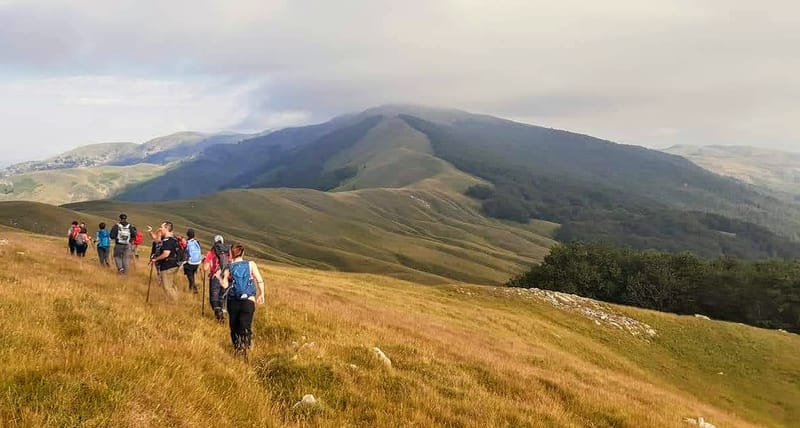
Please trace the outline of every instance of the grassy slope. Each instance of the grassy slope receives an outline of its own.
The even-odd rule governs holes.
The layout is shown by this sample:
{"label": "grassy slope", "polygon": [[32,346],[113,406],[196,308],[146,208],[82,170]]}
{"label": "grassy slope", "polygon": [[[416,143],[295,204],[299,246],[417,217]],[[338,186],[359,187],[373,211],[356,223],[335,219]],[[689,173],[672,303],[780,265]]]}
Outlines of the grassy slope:
{"label": "grassy slope", "polygon": [[[200,316],[200,300],[185,292],[177,305],[167,305],[157,287],[152,290],[152,305],[145,305],[147,271],[142,269],[125,279],[100,270],[91,260],[77,262],[64,256],[56,239],[0,230],[9,243],[0,247],[0,418],[8,426],[194,426],[363,425],[386,426],[594,426],[598,427],[683,426],[682,417],[701,415],[721,427],[762,425],[787,426],[800,418],[800,337],[737,325],[624,308],[617,309],[649,322],[661,333],[651,343],[533,300],[505,297],[494,289],[464,285],[428,287],[380,276],[326,272],[262,263],[268,285],[267,306],[258,308],[255,321],[255,346],[248,364],[231,357],[226,328]],[[392,369],[381,368],[369,351],[371,346],[380,346],[395,363]],[[322,403],[312,410],[290,408],[305,393],[313,393]],[[315,342],[316,346],[297,352],[291,342]]]}
{"label": "grassy slope", "polygon": [[132,184],[148,180],[161,174],[166,170],[165,166],[149,164],[139,164],[131,166],[103,166],[87,168],[75,168],[32,172],[16,175],[3,179],[3,181],[12,183],[12,186],[4,185],[9,193],[0,193],[0,200],[30,200],[57,205],[62,204],[81,201],[103,199],[112,195]]}
{"label": "grassy slope", "polygon": [[800,195],[800,153],[793,153],[738,146],[675,146],[663,151],[682,156],[702,167],[719,174],[736,178],[744,182],[768,188],[775,191],[788,193],[794,195]]}
{"label": "grassy slope", "polygon": [[86,203],[70,206],[75,209],[111,217],[122,210],[128,213],[134,224],[156,224],[166,217],[175,222],[180,230],[191,225],[206,239],[216,232],[222,232],[227,238],[247,241],[264,258],[305,266],[359,272],[381,273],[431,283],[441,283],[446,278],[488,283],[502,282],[544,256],[553,242],[547,238],[484,218],[463,198],[444,193],[405,190],[371,189],[333,194],[301,189],[259,189],[227,191],[197,200],[161,203],[153,205],[134,205],[108,202]]}
{"label": "grassy slope", "polygon": [[[103,201],[82,203],[67,206],[86,214],[57,210],[49,211],[46,205],[0,204],[0,224],[17,224],[27,219],[19,226],[31,230],[62,235],[61,228],[74,218],[97,216],[110,220],[125,211],[133,223],[141,228],[148,224],[155,225],[166,219],[173,221],[180,232],[193,226],[206,244],[214,233],[222,232],[229,240],[244,240],[259,256],[296,265],[349,271],[378,273],[429,283],[440,283],[453,279],[492,284],[501,283],[543,257],[554,241],[536,232],[483,217],[466,197],[445,191],[401,189],[368,189],[352,192],[326,193],[300,189],[258,189],[227,191],[197,200],[149,204],[137,204]],[[39,228],[41,225],[54,224],[53,232]],[[19,214],[24,207],[26,215]],[[93,218],[88,224],[97,224]]]}

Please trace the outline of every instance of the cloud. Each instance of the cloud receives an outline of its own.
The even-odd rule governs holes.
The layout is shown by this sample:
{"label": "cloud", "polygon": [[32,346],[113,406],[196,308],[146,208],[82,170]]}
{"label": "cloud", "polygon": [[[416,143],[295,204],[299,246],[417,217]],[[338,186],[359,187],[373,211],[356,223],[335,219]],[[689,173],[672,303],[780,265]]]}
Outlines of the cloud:
{"label": "cloud", "polygon": [[[216,109],[209,103],[207,113],[177,121],[192,127],[243,127],[319,120],[344,112],[391,101],[451,106],[574,130],[630,143],[660,146],[681,143],[737,143],[789,148],[800,143],[800,132],[794,124],[800,90],[800,3],[784,0],[761,3],[729,0],[644,2],[632,0],[610,0],[602,2],[536,0],[492,2],[480,0],[336,1],[241,0],[236,2],[179,0],[168,2],[150,0],[90,1],[0,1],[0,52],[1,82],[85,76],[112,76],[123,81],[171,82],[184,89],[233,97]],[[136,98],[108,92],[78,97],[81,108],[138,110]],[[155,132],[165,125],[144,115],[136,121]],[[163,86],[151,93],[176,95],[185,106],[186,99]],[[162,98],[165,113],[173,107]]]}

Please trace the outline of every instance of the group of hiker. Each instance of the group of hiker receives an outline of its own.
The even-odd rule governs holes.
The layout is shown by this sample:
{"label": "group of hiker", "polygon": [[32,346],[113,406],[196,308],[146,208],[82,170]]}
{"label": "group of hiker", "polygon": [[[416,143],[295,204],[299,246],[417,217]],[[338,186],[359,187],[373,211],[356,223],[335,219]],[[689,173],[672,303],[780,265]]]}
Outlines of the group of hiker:
{"label": "group of hiker", "polygon": [[[232,344],[235,352],[246,355],[251,344],[252,332],[252,322],[255,311],[255,304],[264,304],[264,281],[255,262],[244,260],[244,245],[237,243],[227,246],[222,235],[215,235],[210,250],[203,256],[201,246],[192,228],[188,229],[185,237],[175,235],[173,222],[165,221],[158,228],[146,227],[152,241],[149,260],[150,282],[155,270],[157,282],[171,302],[178,301],[179,295],[174,278],[181,267],[187,279],[189,292],[198,293],[196,275],[200,269],[208,276],[209,302],[217,321],[223,323],[227,311]],[[90,244],[94,243],[100,265],[110,269],[109,254],[113,254],[114,263],[118,274],[125,275],[136,263],[138,248],[143,243],[144,234],[128,221],[126,214],[120,214],[118,222],[108,229],[106,223],[100,223],[94,237],[90,237],[85,223],[73,221],[68,232],[68,244],[70,255],[85,257]]]}

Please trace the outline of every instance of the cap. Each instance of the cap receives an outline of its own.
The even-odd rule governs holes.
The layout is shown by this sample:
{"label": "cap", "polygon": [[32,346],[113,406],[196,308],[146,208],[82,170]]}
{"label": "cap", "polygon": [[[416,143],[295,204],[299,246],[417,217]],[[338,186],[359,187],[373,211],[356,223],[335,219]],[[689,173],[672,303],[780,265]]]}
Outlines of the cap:
{"label": "cap", "polygon": [[214,238],[214,242],[217,243],[224,243],[224,239],[222,235],[215,235]]}

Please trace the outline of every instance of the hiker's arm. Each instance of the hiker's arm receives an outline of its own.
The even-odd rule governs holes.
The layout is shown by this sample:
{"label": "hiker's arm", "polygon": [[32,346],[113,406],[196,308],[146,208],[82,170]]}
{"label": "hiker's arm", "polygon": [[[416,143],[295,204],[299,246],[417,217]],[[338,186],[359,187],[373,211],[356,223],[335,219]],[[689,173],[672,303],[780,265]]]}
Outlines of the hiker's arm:
{"label": "hiker's arm", "polygon": [[163,250],[161,254],[158,256],[152,259],[152,262],[155,262],[163,260],[169,257],[171,253],[171,251],[169,250]]}
{"label": "hiker's arm", "polygon": [[115,224],[112,228],[110,232],[110,239],[115,240],[117,239],[118,231],[118,226]]}
{"label": "hiker's arm", "polygon": [[147,231],[150,235],[152,240],[155,241],[159,239],[159,238],[156,233],[152,228],[152,227],[148,225],[147,227]]}
{"label": "hiker's arm", "polygon": [[227,289],[229,286],[229,280],[230,272],[226,269],[222,274],[222,276],[220,282],[223,289]]}
{"label": "hiker's arm", "polygon": [[261,275],[256,263],[251,261],[250,264],[251,272],[257,283],[257,295],[256,299],[259,304],[263,304],[265,293],[264,285],[264,281]]}

